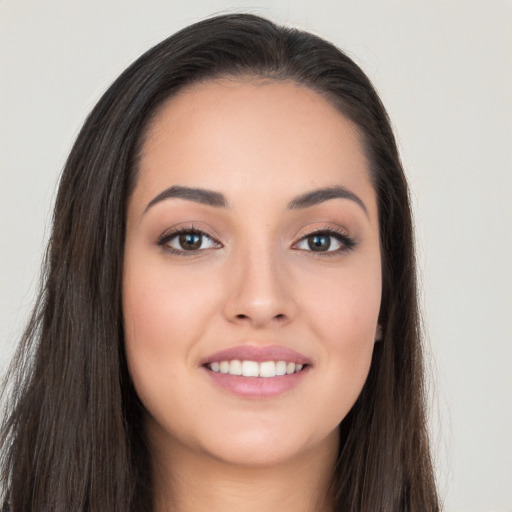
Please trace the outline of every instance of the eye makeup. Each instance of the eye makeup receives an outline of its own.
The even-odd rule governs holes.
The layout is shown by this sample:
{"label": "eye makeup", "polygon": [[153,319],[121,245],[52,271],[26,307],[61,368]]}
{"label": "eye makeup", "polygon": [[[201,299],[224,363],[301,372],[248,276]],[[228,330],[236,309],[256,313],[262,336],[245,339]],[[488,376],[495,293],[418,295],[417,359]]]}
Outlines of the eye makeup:
{"label": "eye makeup", "polygon": [[[190,256],[195,255],[202,251],[222,248],[223,244],[204,230],[195,227],[192,225],[181,227],[170,232],[166,232],[159,237],[156,244],[175,255],[182,256]],[[353,250],[356,245],[356,241],[345,233],[330,226],[324,226],[324,227],[312,230],[304,235],[290,247],[297,251],[311,252],[318,256],[326,257],[338,255]]]}
{"label": "eye makeup", "polygon": [[333,256],[353,250],[356,245],[356,241],[345,233],[330,226],[326,226],[319,229],[315,229],[300,238],[301,239],[292,246],[293,249],[310,251],[320,256]]}
{"label": "eye makeup", "polygon": [[165,233],[158,238],[157,245],[175,255],[182,256],[188,256],[196,254],[201,251],[221,248],[222,244],[209,234],[203,230],[196,228],[192,225],[190,227],[184,226]]}

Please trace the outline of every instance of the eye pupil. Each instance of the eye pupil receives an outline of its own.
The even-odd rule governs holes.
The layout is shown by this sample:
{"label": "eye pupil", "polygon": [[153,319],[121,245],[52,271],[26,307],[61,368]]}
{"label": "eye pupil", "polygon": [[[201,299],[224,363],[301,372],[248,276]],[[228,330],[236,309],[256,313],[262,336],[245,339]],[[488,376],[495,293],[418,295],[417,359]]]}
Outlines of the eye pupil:
{"label": "eye pupil", "polygon": [[330,236],[324,235],[316,235],[308,238],[308,244],[309,248],[313,251],[325,251],[329,249],[331,244],[330,240]]}
{"label": "eye pupil", "polygon": [[197,233],[184,233],[179,236],[179,242],[181,247],[186,250],[195,250],[200,248],[202,243],[202,235]]}

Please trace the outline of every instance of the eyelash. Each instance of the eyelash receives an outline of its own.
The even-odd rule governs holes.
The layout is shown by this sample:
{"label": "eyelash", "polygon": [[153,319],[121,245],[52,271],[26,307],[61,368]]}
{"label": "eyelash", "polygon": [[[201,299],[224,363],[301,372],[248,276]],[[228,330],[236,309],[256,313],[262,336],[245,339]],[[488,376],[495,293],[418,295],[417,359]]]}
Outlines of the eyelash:
{"label": "eyelash", "polygon": [[168,245],[174,238],[178,237],[183,234],[196,235],[209,238],[214,244],[218,246],[223,245],[213,237],[204,231],[191,226],[177,229],[170,233],[166,233],[161,236],[158,240],[157,245],[174,254],[180,256],[187,256],[196,254],[202,250],[206,249],[198,249],[189,251],[176,249]]}
{"label": "eyelash", "polygon": [[[301,237],[299,241],[294,244],[293,248],[313,237],[331,237],[337,240],[341,245],[337,250],[317,251],[301,249],[295,249],[313,253],[316,256],[327,257],[336,255],[353,250],[356,244],[355,240],[346,234],[331,227],[325,227],[318,230],[315,230]],[[217,246],[223,246],[220,242],[204,231],[191,226],[177,229],[169,233],[164,234],[157,240],[157,245],[161,247],[175,255],[182,256],[188,256],[196,254],[201,251],[207,250],[201,248],[193,250],[177,249],[168,245],[172,240],[184,234],[193,235],[197,235],[208,238]]]}
{"label": "eyelash", "polygon": [[356,244],[355,240],[346,234],[331,227],[327,226],[323,228],[315,230],[301,237],[299,241],[294,244],[294,247],[301,243],[306,241],[310,238],[315,237],[331,237],[335,239],[340,243],[340,247],[338,249],[325,251],[305,251],[307,252],[311,252],[314,256],[327,257],[338,255],[352,250],[355,248]]}

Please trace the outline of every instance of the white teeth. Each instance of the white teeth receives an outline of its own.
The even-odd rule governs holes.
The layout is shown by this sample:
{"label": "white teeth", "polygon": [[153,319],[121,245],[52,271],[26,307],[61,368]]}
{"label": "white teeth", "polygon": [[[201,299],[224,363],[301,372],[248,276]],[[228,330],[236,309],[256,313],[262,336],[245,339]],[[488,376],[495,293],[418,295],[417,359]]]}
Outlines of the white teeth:
{"label": "white teeth", "polygon": [[232,360],[229,364],[229,374],[234,375],[241,375],[243,370],[242,369],[242,363],[238,360]]}
{"label": "white teeth", "polygon": [[278,361],[276,364],[276,376],[281,376],[286,374],[287,366],[286,362],[284,361]]}
{"label": "white teeth", "polygon": [[239,376],[250,377],[260,377],[267,378],[288,375],[301,371],[304,365],[298,363],[282,361],[267,361],[259,363],[254,361],[248,361],[233,360],[229,361],[212,362],[207,366],[214,372]]}
{"label": "white teeth", "polygon": [[246,377],[258,377],[259,375],[259,365],[257,362],[251,361],[243,361],[242,364],[242,375]]}
{"label": "white teeth", "polygon": [[259,375],[261,377],[274,377],[276,374],[276,365],[274,361],[266,361],[268,362],[263,362],[260,364]]}

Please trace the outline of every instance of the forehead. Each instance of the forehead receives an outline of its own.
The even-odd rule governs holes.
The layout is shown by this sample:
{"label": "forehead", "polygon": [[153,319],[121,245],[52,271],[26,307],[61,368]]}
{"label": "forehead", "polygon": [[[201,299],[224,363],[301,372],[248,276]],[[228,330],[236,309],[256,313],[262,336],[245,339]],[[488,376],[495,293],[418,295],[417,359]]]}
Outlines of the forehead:
{"label": "forehead", "polygon": [[255,195],[272,190],[274,194],[290,197],[316,187],[341,185],[353,189],[364,195],[373,194],[366,158],[357,128],[322,95],[304,86],[291,82],[279,82],[261,79],[237,80],[222,79],[194,84],[167,100],[159,110],[148,127],[141,152],[139,184],[150,194],[174,184],[196,186],[224,191],[227,195],[249,188]]}

